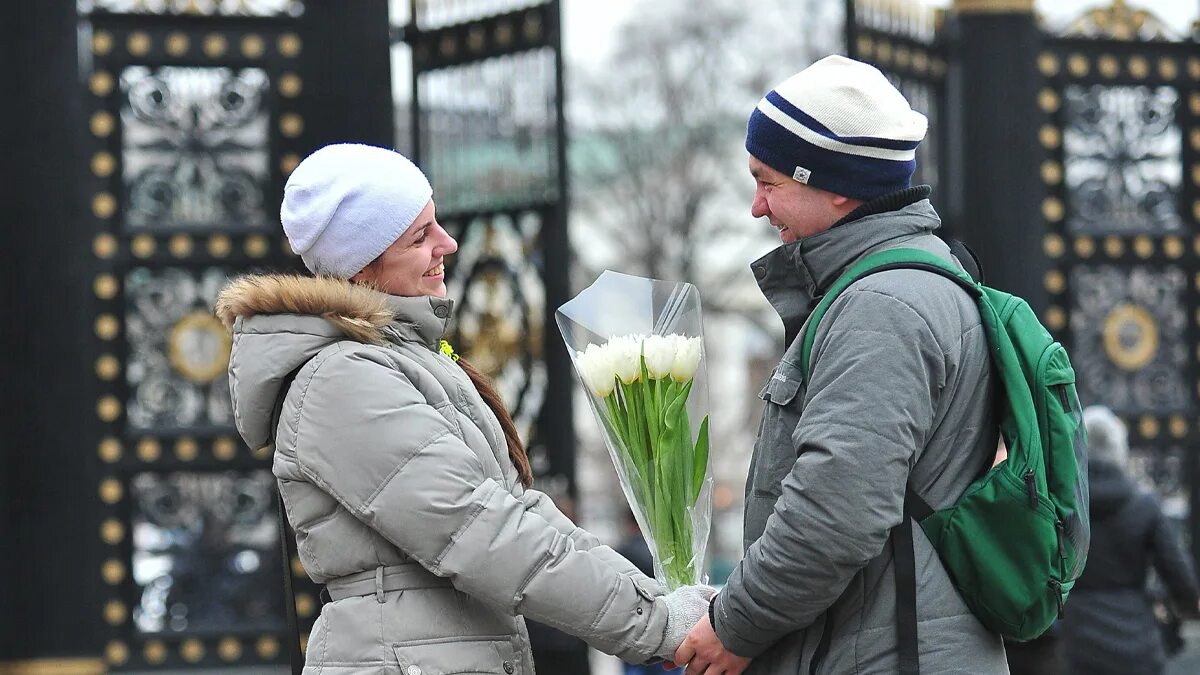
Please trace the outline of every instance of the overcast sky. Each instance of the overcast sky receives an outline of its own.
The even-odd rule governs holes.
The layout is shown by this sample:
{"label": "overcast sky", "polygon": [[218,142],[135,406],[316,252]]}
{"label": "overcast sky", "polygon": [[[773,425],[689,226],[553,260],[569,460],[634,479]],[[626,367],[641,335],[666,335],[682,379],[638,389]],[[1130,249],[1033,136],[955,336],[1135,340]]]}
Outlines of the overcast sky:
{"label": "overcast sky", "polygon": [[[564,48],[569,59],[576,62],[588,62],[602,60],[607,50],[611,48],[618,25],[636,6],[635,0],[563,0]],[[1192,21],[1197,18],[1198,0],[1130,0],[1129,4],[1136,7],[1149,8],[1181,35],[1187,35]],[[1039,0],[1035,8],[1054,26],[1068,22],[1091,7],[1110,4],[1110,0]],[[953,3],[949,0],[920,0],[924,4],[936,7],[946,7]]]}

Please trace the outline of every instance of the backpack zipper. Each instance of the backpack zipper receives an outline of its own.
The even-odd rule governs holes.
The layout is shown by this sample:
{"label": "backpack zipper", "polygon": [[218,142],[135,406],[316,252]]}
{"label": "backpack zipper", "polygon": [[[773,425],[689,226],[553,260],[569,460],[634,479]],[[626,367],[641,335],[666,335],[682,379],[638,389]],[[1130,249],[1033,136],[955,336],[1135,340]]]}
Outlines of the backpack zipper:
{"label": "backpack zipper", "polygon": [[1039,504],[1039,500],[1036,488],[1035,479],[1035,474],[1033,469],[1027,469],[1024,475],[1025,484],[1031,507],[1036,510]]}
{"label": "backpack zipper", "polygon": [[1065,384],[1056,386],[1061,404],[1064,412],[1070,414],[1072,411],[1071,406],[1067,392],[1067,385]]}
{"label": "backpack zipper", "polygon": [[1061,583],[1055,579],[1051,579],[1048,583],[1054,593],[1057,604],[1058,612],[1057,617],[1061,620],[1064,616],[1064,604],[1061,591]]}
{"label": "backpack zipper", "polygon": [[1057,537],[1057,551],[1060,559],[1064,557],[1065,524],[1060,520],[1056,520],[1055,525]]}

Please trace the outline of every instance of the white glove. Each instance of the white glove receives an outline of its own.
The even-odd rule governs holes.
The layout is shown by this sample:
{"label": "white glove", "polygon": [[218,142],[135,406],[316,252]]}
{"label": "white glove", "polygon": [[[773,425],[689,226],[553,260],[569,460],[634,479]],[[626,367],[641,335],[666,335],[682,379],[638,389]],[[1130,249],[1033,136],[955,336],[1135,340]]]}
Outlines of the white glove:
{"label": "white glove", "polygon": [[675,653],[691,629],[707,614],[710,601],[718,593],[715,588],[702,585],[684,586],[660,598],[668,607],[668,616],[663,641],[656,653],[657,656],[665,660],[673,660]]}

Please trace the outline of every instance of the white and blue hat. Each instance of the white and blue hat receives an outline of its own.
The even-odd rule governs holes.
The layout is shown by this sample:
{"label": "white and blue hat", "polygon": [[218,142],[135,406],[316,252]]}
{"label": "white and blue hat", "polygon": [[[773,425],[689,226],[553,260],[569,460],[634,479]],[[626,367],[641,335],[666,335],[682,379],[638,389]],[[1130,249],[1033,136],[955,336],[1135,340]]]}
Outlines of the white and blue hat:
{"label": "white and blue hat", "polygon": [[836,54],[824,58],[783,82],[759,101],[748,122],[746,149],[760,161],[804,184],[855,199],[868,200],[909,187],[916,164],[915,150],[925,135],[928,123],[925,116],[911,109],[908,102],[877,68]]}

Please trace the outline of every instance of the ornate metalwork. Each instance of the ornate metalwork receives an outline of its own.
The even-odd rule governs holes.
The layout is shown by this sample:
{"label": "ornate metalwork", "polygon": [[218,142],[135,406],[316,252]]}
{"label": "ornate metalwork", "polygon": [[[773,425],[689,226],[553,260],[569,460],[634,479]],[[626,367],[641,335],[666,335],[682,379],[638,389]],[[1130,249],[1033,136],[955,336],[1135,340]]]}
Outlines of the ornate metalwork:
{"label": "ornate metalwork", "polygon": [[133,623],[141,633],[178,633],[257,631],[283,628],[283,596],[278,591],[278,571],[280,567],[274,479],[268,470],[254,471],[143,473],[133,476],[129,487],[132,506],[132,576],[138,599],[132,611]]}
{"label": "ornate metalwork", "polygon": [[267,217],[263,198],[269,178],[268,113],[263,100],[268,91],[268,77],[262,69],[252,69],[130,66],[121,73],[123,144],[122,162],[126,196],[124,220],[127,229],[163,230],[205,228],[236,229],[266,225]]}
{"label": "ornate metalwork", "polygon": [[1125,0],[1114,0],[1112,4],[1106,7],[1097,7],[1089,10],[1071,23],[1065,34],[1072,36],[1090,38],[1103,38],[1127,41],[1165,40],[1174,38],[1173,32],[1168,25],[1148,10],[1138,9],[1128,6]]}
{"label": "ornate metalwork", "polygon": [[481,17],[485,18],[510,12],[543,3],[533,0],[460,0],[453,2],[442,0],[417,0],[415,4],[416,8],[416,22],[421,29],[431,29],[444,26],[478,21]]}
{"label": "ornate metalwork", "polygon": [[1085,404],[1102,403],[1121,413],[1158,414],[1188,409],[1191,403],[1190,384],[1187,375],[1188,356],[1186,299],[1187,274],[1176,266],[1122,268],[1110,265],[1076,267],[1069,273],[1072,304],[1070,311],[1071,354],[1078,377],[1079,396]]}
{"label": "ornate metalwork", "polygon": [[97,11],[118,14],[159,14],[221,16],[283,16],[298,17],[304,13],[304,2],[300,0],[78,0],[77,7],[80,14],[84,15]]}
{"label": "ornate metalwork", "polygon": [[521,213],[474,217],[459,233],[460,245],[447,293],[459,302],[453,329],[455,343],[471,363],[492,378],[506,403],[523,438],[529,442],[531,456],[535,459],[544,455],[535,451],[535,430],[545,397],[548,378],[543,353],[546,306],[545,290],[538,267],[538,246],[544,220],[540,213],[528,211]]}
{"label": "ornate metalwork", "polygon": [[928,117],[930,132],[917,149],[917,168],[912,182],[932,186],[937,195],[944,161],[941,150],[947,131],[941,119],[946,97],[945,78],[947,70],[947,52],[940,38],[941,14],[926,5],[908,0],[896,2],[879,0],[848,0],[847,6],[846,40],[852,57],[868,62],[878,67],[905,96],[913,108]]}
{"label": "ornate metalwork", "polygon": [[1065,88],[1065,123],[1063,149],[1068,205],[1068,229],[1075,234],[1133,233],[1166,233],[1183,229],[1177,200],[1182,182],[1182,134],[1174,118],[1179,94],[1171,87],[1121,87],[1072,85]]}
{"label": "ornate metalwork", "polygon": [[127,379],[130,390],[127,411],[128,426],[140,430],[164,430],[232,424],[231,404],[225,370],[230,352],[226,332],[210,317],[217,293],[229,277],[222,268],[208,268],[195,272],[178,268],[155,269],[135,268],[124,279],[127,308],[126,330],[129,353],[127,359]]}
{"label": "ornate metalwork", "polygon": [[428,72],[420,76],[424,165],[437,194],[439,213],[499,210],[515,206],[551,202],[557,198],[558,147],[555,102],[555,63],[553,50],[542,50],[491,59],[468,65]]}

